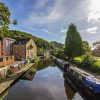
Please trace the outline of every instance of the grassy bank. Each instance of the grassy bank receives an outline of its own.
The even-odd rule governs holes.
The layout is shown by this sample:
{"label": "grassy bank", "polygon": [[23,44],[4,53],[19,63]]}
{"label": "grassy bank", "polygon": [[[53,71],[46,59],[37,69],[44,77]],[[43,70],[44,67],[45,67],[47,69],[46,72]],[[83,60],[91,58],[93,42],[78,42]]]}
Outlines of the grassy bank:
{"label": "grassy bank", "polygon": [[77,57],[76,56],[72,62],[73,63],[77,64],[78,66],[88,70],[94,73],[100,74],[100,59],[97,58],[89,55],[82,55],[84,56]]}

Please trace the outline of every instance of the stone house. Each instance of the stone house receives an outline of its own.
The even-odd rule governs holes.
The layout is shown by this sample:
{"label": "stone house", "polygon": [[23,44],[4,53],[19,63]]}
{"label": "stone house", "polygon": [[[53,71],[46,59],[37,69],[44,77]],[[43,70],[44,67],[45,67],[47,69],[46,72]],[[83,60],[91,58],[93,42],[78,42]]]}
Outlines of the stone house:
{"label": "stone house", "polygon": [[95,56],[100,57],[100,43],[98,46],[97,44],[94,50],[92,50],[92,55]]}
{"label": "stone house", "polygon": [[34,41],[32,40],[34,39],[28,39],[24,38],[22,39],[17,39],[13,44],[13,53],[15,56],[16,61],[17,60],[26,59],[31,59],[35,57],[36,55],[37,57],[37,48]]}
{"label": "stone house", "polygon": [[10,38],[5,38],[1,40],[0,43],[0,66],[5,66],[11,64],[15,63],[14,62],[14,58],[12,49],[12,45],[15,40]]}

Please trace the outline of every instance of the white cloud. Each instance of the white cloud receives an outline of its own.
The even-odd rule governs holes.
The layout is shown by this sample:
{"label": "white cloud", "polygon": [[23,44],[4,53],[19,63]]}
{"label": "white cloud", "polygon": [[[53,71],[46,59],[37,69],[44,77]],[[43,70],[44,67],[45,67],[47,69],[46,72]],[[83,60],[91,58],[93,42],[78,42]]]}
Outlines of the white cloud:
{"label": "white cloud", "polygon": [[34,8],[36,9],[40,9],[44,7],[48,2],[50,0],[35,0],[37,1]]}
{"label": "white cloud", "polygon": [[88,16],[88,22],[93,21],[99,21],[100,19],[100,12],[96,11],[91,11]]}
{"label": "white cloud", "polygon": [[55,33],[53,33],[46,29],[42,29],[40,30],[46,33],[51,35],[55,35]]}
{"label": "white cloud", "polygon": [[95,34],[97,31],[98,27],[91,27],[93,28],[88,28],[87,31],[88,33]]}
{"label": "white cloud", "polygon": [[26,28],[26,29],[34,31],[38,29],[25,25],[18,25],[25,28]]}
{"label": "white cloud", "polygon": [[100,0],[91,0],[90,5],[90,11],[88,15],[88,20],[86,21],[91,22],[92,21],[96,21],[100,20]]}
{"label": "white cloud", "polygon": [[[63,4],[62,4],[64,0],[55,0],[55,3],[53,7],[50,8],[53,10],[48,9],[51,7],[44,8],[48,10],[48,14],[47,15],[44,11],[41,17],[41,15],[38,15],[38,13],[35,13],[32,11],[28,18],[27,22],[30,23],[34,22],[32,23],[36,24],[40,24],[47,23],[51,23],[56,21],[60,19],[61,18],[63,18],[62,10],[61,10],[63,6]],[[39,10],[42,6],[46,4],[49,0],[45,0],[43,4],[41,2],[37,2],[38,4],[36,6],[36,8],[38,8],[37,6],[40,5],[41,5],[39,8]],[[43,0],[38,0],[41,1]]]}
{"label": "white cloud", "polygon": [[[46,12],[42,11],[44,12],[37,12],[31,11],[31,12],[28,17],[25,21],[28,25],[31,23],[31,25],[40,24],[38,25],[43,24],[49,24],[47,23],[51,24],[56,22],[60,22],[63,21],[67,23],[74,22],[81,20],[86,18],[88,13],[88,4],[87,0],[81,1],[76,2],[72,3],[70,1],[64,0],[54,0],[53,3],[55,3],[51,6],[46,7],[48,6],[46,6],[47,2],[51,1],[50,0],[46,0],[42,1],[43,0],[37,0],[37,3],[35,7],[37,9],[42,9],[44,6],[46,10]],[[85,8],[84,10],[84,6],[86,6]],[[81,12],[83,13],[80,13]]]}
{"label": "white cloud", "polygon": [[64,33],[67,32],[67,29],[62,29],[61,28],[60,33]]}
{"label": "white cloud", "polygon": [[38,31],[38,30],[51,35],[55,35],[55,33],[48,31],[50,30],[44,29],[39,29],[31,27],[26,25],[27,26],[23,25],[18,25],[32,31]]}

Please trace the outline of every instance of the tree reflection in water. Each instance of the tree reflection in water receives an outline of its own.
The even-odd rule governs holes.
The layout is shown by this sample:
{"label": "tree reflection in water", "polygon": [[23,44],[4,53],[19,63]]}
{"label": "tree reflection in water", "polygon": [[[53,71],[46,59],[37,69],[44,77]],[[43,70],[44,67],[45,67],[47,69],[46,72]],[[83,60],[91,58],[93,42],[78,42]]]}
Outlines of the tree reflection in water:
{"label": "tree reflection in water", "polygon": [[[54,66],[54,64],[52,60],[53,59],[42,59],[37,63],[39,64],[37,64],[28,70],[25,74],[21,79],[24,80],[28,80],[32,81],[36,73],[36,71],[42,70],[43,69],[49,66],[53,66],[52,65]],[[52,62],[52,63],[51,64],[51,62]]]}
{"label": "tree reflection in water", "polygon": [[71,87],[67,81],[68,80],[64,80],[64,84],[66,96],[67,96],[67,100],[72,100],[74,98],[76,91]]}

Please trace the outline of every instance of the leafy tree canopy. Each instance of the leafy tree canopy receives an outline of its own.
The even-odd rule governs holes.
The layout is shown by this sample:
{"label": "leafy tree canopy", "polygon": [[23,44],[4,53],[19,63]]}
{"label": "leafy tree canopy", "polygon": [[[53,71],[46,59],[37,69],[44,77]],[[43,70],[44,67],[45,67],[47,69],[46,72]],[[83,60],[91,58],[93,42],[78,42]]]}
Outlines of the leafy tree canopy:
{"label": "leafy tree canopy", "polygon": [[77,30],[76,26],[74,24],[70,24],[66,35],[68,36],[66,36],[65,45],[65,52],[64,50],[65,53],[68,57],[68,59],[71,59],[77,56],[81,56],[83,53],[83,46],[81,37],[78,31]]}
{"label": "leafy tree canopy", "polygon": [[10,12],[8,8],[4,3],[0,2],[0,25],[4,27],[4,26],[8,26],[10,23]]}
{"label": "leafy tree canopy", "polygon": [[83,46],[84,54],[90,54],[91,52],[91,48],[88,42],[87,41],[83,41]]}

